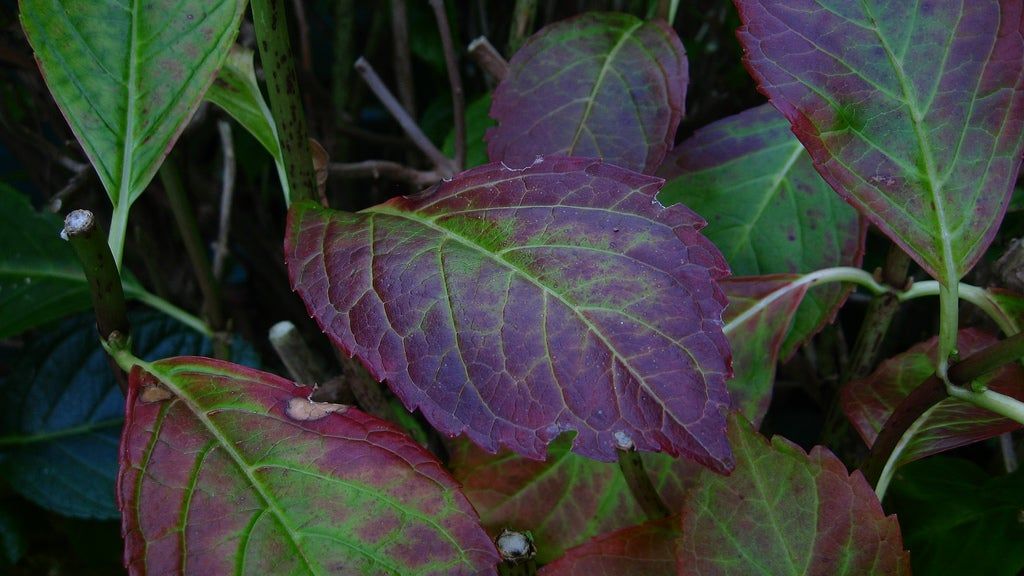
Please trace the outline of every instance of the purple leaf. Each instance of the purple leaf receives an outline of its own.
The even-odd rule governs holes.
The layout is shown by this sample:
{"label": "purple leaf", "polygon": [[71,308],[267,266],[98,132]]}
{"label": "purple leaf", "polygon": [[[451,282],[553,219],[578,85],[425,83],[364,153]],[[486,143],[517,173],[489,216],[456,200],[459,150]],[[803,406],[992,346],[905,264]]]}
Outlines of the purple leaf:
{"label": "purple leaf", "polygon": [[[903,399],[934,373],[937,338],[932,338],[886,361],[871,375],[864,379],[850,382],[841,390],[841,403],[843,410],[868,446],[872,446],[885,423]],[[898,463],[903,464],[938,453],[976,442],[1018,429],[1021,425],[988,410],[954,398],[946,398],[926,412],[914,425],[913,434],[901,448]],[[1008,364],[996,372],[981,379],[981,383],[1001,393],[1024,400],[1024,369],[1018,364]],[[999,341],[994,337],[977,329],[965,329],[958,333],[958,350],[962,358]]]}
{"label": "purple leaf", "polygon": [[532,37],[511,59],[508,77],[496,88],[490,115],[499,123],[487,133],[489,159],[515,166],[529,164],[537,155],[597,156],[611,163],[640,172],[653,173],[671,146],[683,112],[688,75],[685,51],[674,30],[661,20],[644,21],[630,15],[615,13],[588,13],[547,26]]}
{"label": "purple leaf", "polygon": [[948,286],[973,266],[993,238],[1008,203],[1021,159],[1024,112],[1024,45],[1021,38],[1022,4],[1012,0],[923,0],[916,2],[893,2],[882,0],[736,0],[743,23],[738,36],[746,51],[745,62],[765,94],[788,119],[825,179],[930,273]]}
{"label": "purple leaf", "polygon": [[777,435],[769,442],[738,416],[730,418],[729,437],[736,456],[736,467],[729,477],[703,473],[682,514],[682,534],[677,551],[679,576],[820,575],[892,576],[911,573],[895,516],[886,517],[876,496],[859,471],[850,476],[842,463],[826,449],[817,446],[809,453]]}
{"label": "purple leaf", "polygon": [[[735,276],[752,276],[787,273],[798,274],[836,266],[860,267],[863,254],[866,221],[837,195],[815,170],[810,157],[790,129],[789,122],[772,106],[765,104],[719,121],[699,130],[670,154],[656,173],[668,180],[658,197],[665,205],[681,202],[710,220],[705,233],[722,251]],[[781,355],[787,357],[831,320],[851,289],[847,286],[831,284],[812,290],[803,301]]]}
{"label": "purple leaf", "polygon": [[577,430],[574,452],[605,461],[616,460],[616,435],[628,435],[639,449],[682,453],[721,472],[731,467],[731,455],[724,434],[725,380],[730,374],[728,344],[720,327],[725,298],[714,282],[728,273],[721,255],[698,231],[704,221],[683,206],[664,208],[653,198],[661,181],[590,159],[545,159],[515,171],[495,162],[469,171],[419,196],[398,198],[356,214],[326,210],[308,203],[292,207],[285,249],[292,283],[323,330],[344,353],[357,356],[378,380],[385,380],[410,410],[419,408],[430,423],[448,435],[464,433],[490,453],[503,445],[528,457],[543,458],[547,443],[564,431]]}
{"label": "purple leaf", "polygon": [[215,360],[182,357],[157,362],[132,369],[125,427],[122,438],[118,498],[125,541],[125,562],[131,574],[315,574],[338,573],[493,574],[498,555],[458,486],[430,453],[383,421],[341,405],[309,402],[310,389],[262,372]]}
{"label": "purple leaf", "polygon": [[678,518],[671,517],[627,528],[597,537],[588,542],[570,550],[559,560],[543,567],[539,572],[539,576],[668,576],[675,575],[675,540],[679,537]]}

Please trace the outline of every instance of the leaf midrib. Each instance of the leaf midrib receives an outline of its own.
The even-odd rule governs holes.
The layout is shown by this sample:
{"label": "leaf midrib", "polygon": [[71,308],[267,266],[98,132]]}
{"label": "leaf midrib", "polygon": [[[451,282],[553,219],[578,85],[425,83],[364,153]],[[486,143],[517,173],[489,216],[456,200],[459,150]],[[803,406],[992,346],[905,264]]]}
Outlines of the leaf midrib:
{"label": "leaf midrib", "polygon": [[314,565],[306,555],[305,551],[300,545],[301,537],[288,521],[287,517],[280,508],[267,487],[255,476],[247,463],[230,440],[210,418],[208,414],[197,405],[187,391],[176,385],[173,378],[155,365],[140,362],[140,367],[156,378],[186,404],[195,418],[201,422],[208,432],[231,459],[235,465],[251,486],[265,503],[268,510],[273,514],[310,574],[321,574],[314,569]]}
{"label": "leaf midrib", "polygon": [[573,138],[567,150],[567,155],[573,155],[577,144],[592,110],[594,102],[614,59],[618,53],[635,31],[645,23],[641,20],[634,23],[629,29],[625,30],[611,50],[609,52],[604,61],[589,95],[586,106],[579,122]]}

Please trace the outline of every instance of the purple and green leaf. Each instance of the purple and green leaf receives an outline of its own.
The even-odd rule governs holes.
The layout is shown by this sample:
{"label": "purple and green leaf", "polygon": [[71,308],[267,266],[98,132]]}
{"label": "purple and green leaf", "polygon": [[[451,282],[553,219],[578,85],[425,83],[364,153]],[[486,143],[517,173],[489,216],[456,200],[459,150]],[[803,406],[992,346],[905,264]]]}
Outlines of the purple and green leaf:
{"label": "purple and green leaf", "polygon": [[777,435],[769,442],[739,416],[730,417],[729,437],[736,457],[736,469],[727,477],[702,472],[682,514],[682,534],[677,550],[678,574],[682,576],[714,576],[762,574],[804,576],[810,574],[837,576],[892,576],[910,573],[909,556],[904,550],[899,529],[894,516],[886,517],[871,487],[857,471],[851,476],[836,457],[819,445],[809,453]]}
{"label": "purple and green leaf", "polygon": [[499,123],[487,133],[489,159],[516,167],[529,164],[535,157],[549,155],[599,157],[610,163],[640,172],[653,173],[673,144],[675,133],[683,114],[688,72],[685,51],[675,31],[662,20],[646,21],[621,13],[588,13],[547,26],[533,36],[510,60],[508,77],[495,89],[490,115]]}
{"label": "purple and green leaf", "polygon": [[661,181],[591,159],[546,159],[516,170],[497,162],[473,169],[418,196],[398,198],[355,214],[326,210],[310,203],[292,206],[285,251],[292,284],[324,331],[344,353],[357,356],[377,379],[386,382],[410,410],[419,409],[441,433],[463,434],[491,453],[504,446],[529,457],[544,458],[547,444],[564,431],[577,430],[573,451],[600,460],[615,461],[617,437],[629,436],[638,449],[683,454],[721,472],[732,467],[723,412],[728,402],[725,381],[730,374],[729,350],[720,319],[726,299],[715,282],[728,273],[718,249],[698,232],[705,222],[683,206],[663,207],[654,198]]}
{"label": "purple and green leaf", "polygon": [[[903,353],[887,360],[871,375],[864,379],[850,382],[841,390],[841,405],[844,412],[869,447],[873,445],[885,423],[905,398],[935,372],[937,337],[916,345]],[[988,410],[954,398],[946,398],[931,408],[915,422],[898,455],[897,464],[903,464],[1018,429],[1022,425]],[[981,379],[978,383],[1004,394],[1024,401],[1024,369],[1018,364],[1009,364]],[[958,333],[958,351],[963,358],[999,341],[995,337],[976,329],[964,329]]]}
{"label": "purple and green leaf", "polygon": [[118,498],[125,541],[125,562],[131,573],[262,574],[388,573],[415,574],[493,574],[498,554],[458,486],[433,456],[388,423],[341,405],[309,402],[310,389],[272,375],[215,360],[182,357],[135,366],[131,373],[125,429],[122,438]]}
{"label": "purple and green leaf", "polygon": [[766,0],[735,0],[744,24],[737,33],[746,52],[745,62],[763,91],[787,118],[825,180],[911,255],[925,270],[948,286],[970,269],[991,242],[1008,203],[1021,159],[1024,129],[1024,46],[1021,41],[1022,6],[1013,0],[926,0],[918,2],[891,2],[883,0],[795,0],[784,3]]}
{"label": "purple and green leaf", "polygon": [[538,574],[542,576],[672,576],[676,574],[675,550],[676,542],[680,535],[677,517],[671,517],[623,529],[597,537],[568,551],[556,561],[543,567]]}
{"label": "purple and green leaf", "polygon": [[[860,266],[863,253],[865,222],[855,210],[838,197],[815,170],[810,157],[790,129],[789,122],[770,105],[766,104],[719,121],[700,130],[669,154],[656,174],[668,180],[658,198],[665,204],[683,203],[710,221],[705,233],[722,252],[735,276],[759,276],[771,274],[800,274],[836,266]],[[849,288],[839,284],[830,284],[811,291],[806,295],[783,347],[782,356],[787,357],[831,319],[849,292]]]}

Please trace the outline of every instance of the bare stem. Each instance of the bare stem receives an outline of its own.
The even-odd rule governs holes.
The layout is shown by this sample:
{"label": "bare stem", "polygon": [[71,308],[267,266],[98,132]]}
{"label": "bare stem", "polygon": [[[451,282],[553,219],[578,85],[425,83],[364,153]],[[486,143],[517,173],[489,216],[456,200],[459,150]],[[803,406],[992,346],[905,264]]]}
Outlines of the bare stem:
{"label": "bare stem", "polygon": [[953,364],[948,371],[948,381],[955,385],[967,385],[974,380],[1005,365],[1016,361],[1024,355],[1024,333],[1019,333],[989,346],[960,362]]}
{"label": "bare stem", "polygon": [[497,81],[500,82],[506,78],[509,72],[509,67],[508,63],[486,37],[480,36],[472,41],[468,47],[468,52],[475,62]]}
{"label": "bare stem", "polygon": [[405,0],[391,0],[391,19],[394,53],[394,65],[399,97],[404,108],[411,116],[415,117],[416,113],[415,96],[409,42],[407,13]]}
{"label": "bare stem", "polygon": [[454,168],[451,161],[433,144],[385,85],[379,76],[369,63],[362,57],[355,62],[355,67],[370,88],[399,124],[412,141],[432,162],[440,173],[447,177],[454,173]]}
{"label": "bare stem", "polygon": [[230,227],[233,198],[236,175],[236,166],[232,134],[230,124],[220,119],[217,124],[222,146],[222,158],[223,162],[222,177],[222,189],[217,242],[216,241],[213,266],[213,273],[215,280],[223,277],[223,268],[228,251],[227,247]]}
{"label": "bare stem", "polygon": [[461,171],[465,165],[466,149],[465,96],[451,32],[443,0],[430,0],[437,22],[440,33],[452,98],[454,122],[454,137],[455,156],[454,161],[456,171]]}
{"label": "bare stem", "polygon": [[[224,329],[224,318],[221,306],[219,288],[205,248],[193,210],[182,183],[180,173],[173,159],[169,156],[160,167],[159,174],[176,223],[204,299],[204,311],[210,326],[216,334]],[[225,339],[215,335],[213,339],[215,357],[226,360],[229,356],[229,350]]]}
{"label": "bare stem", "polygon": [[270,99],[270,106],[281,145],[284,164],[291,194],[289,202],[304,200],[316,201],[315,185],[308,141],[308,134],[297,77],[291,51],[284,0],[252,0],[251,5],[262,65],[265,73]]}
{"label": "bare stem", "polygon": [[[867,376],[873,368],[885,337],[900,304],[898,297],[893,292],[886,292],[875,296],[869,305],[853,348],[851,367],[848,374],[844,375],[844,380],[858,379]],[[882,283],[898,291],[906,287],[910,262],[909,256],[894,243],[890,247],[881,276]]]}
{"label": "bare stem", "polygon": [[330,376],[323,360],[311,350],[301,336],[293,323],[286,321],[282,321],[274,325],[269,331],[268,338],[275,351],[284,364],[290,377],[296,382],[310,386],[327,381]]}
{"label": "bare stem", "polygon": [[411,184],[420,187],[426,186],[436,183],[441,179],[438,173],[434,171],[421,171],[395,162],[380,160],[370,160],[354,163],[333,163],[329,165],[330,174],[343,178],[369,178],[378,179],[382,177]]}

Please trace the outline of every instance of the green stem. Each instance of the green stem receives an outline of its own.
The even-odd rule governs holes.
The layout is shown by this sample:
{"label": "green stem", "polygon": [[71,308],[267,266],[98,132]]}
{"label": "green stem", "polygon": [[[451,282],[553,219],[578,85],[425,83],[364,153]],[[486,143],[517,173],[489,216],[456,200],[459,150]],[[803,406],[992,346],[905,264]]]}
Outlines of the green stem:
{"label": "green stem", "polygon": [[630,441],[624,445],[619,445],[618,456],[618,464],[631,493],[649,520],[656,520],[669,516],[669,510],[654,487],[646,470],[641,455],[635,449]]}
{"label": "green stem", "polygon": [[966,401],[1024,425],[1024,402],[989,389],[977,392],[947,383],[947,390],[950,396]]}
{"label": "green stem", "polygon": [[[989,316],[1007,336],[1011,336],[1021,331],[1015,319],[999,306],[987,290],[970,284],[960,283],[958,289],[960,298],[976,306]],[[898,294],[900,301],[905,301],[921,297],[932,296],[938,296],[941,285],[935,281],[916,282],[909,290]]]}
{"label": "green stem", "polygon": [[85,210],[75,210],[67,215],[62,235],[69,241],[79,260],[88,283],[97,321],[97,327],[102,340],[107,340],[115,332],[127,337],[129,330],[129,324],[123,289],[118,270],[112,253],[104,239],[102,230],[91,211]]}
{"label": "green stem", "polygon": [[947,372],[950,358],[956,353],[956,346],[958,326],[959,305],[958,284],[957,280],[952,280],[939,287],[940,313],[940,320],[937,365],[937,373],[942,380],[947,380]]}
{"label": "green stem", "polygon": [[158,296],[144,290],[137,290],[130,287],[126,291],[132,298],[141,302],[175,319],[203,335],[209,338],[213,339],[215,333],[202,319],[180,308]]}
{"label": "green stem", "polygon": [[850,267],[836,267],[818,270],[802,276],[785,286],[772,293],[733,319],[725,325],[724,329],[727,334],[741,325],[753,316],[758,314],[777,300],[784,297],[791,291],[806,285],[810,286],[838,282],[850,282],[864,287],[874,294],[882,294],[888,292],[889,288],[876,281],[872,275],[861,269]]}
{"label": "green stem", "polygon": [[[204,299],[204,308],[209,324],[215,335],[223,331],[225,325],[220,298],[219,287],[213,272],[199,229],[195,215],[181,180],[180,173],[172,158],[168,156],[158,171],[176,223]],[[214,356],[219,359],[227,359],[230,355],[226,340],[216,335],[213,340]]]}
{"label": "green stem", "polygon": [[286,199],[287,203],[303,200],[315,201],[317,197],[307,129],[299,86],[291,51],[284,0],[251,0],[251,6],[257,41],[268,88],[272,113],[279,138],[291,196]]}

